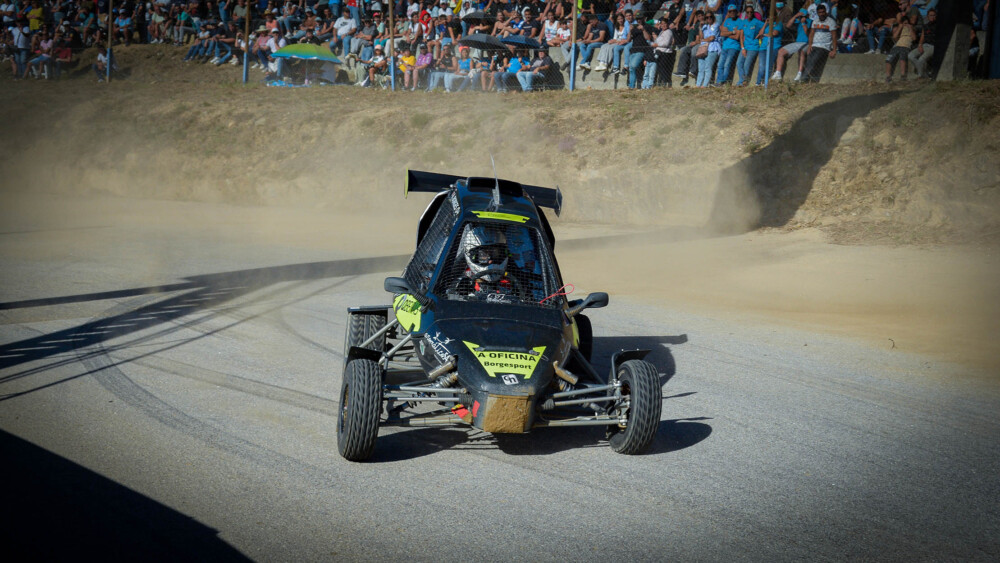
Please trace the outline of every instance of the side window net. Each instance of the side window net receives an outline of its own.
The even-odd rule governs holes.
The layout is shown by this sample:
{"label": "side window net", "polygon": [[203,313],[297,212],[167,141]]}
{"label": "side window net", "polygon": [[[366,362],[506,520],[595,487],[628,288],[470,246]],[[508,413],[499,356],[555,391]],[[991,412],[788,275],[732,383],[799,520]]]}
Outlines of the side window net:
{"label": "side window net", "polygon": [[455,197],[454,193],[448,195],[446,199],[439,208],[431,224],[403,272],[403,276],[412,287],[423,293],[428,293],[430,281],[440,259],[452,227],[457,219]]}

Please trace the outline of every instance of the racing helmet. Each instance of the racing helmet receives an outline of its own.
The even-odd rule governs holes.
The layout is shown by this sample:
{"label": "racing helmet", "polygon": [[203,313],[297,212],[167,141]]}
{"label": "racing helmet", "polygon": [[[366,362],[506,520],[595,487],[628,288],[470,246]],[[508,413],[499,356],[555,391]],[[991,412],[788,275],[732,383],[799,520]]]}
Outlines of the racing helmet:
{"label": "racing helmet", "polygon": [[468,224],[464,229],[461,241],[461,247],[469,272],[470,277],[474,279],[482,279],[488,282],[499,282],[506,270],[508,257],[506,238],[502,231],[494,227]]}

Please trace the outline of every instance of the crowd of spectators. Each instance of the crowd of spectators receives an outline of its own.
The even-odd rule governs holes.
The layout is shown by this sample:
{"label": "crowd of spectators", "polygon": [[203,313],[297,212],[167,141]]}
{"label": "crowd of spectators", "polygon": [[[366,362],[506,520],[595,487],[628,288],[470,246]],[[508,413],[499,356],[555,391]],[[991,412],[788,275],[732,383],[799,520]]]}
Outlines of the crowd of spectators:
{"label": "crowd of spectators", "polygon": [[[795,64],[794,81],[819,81],[827,61],[841,54],[883,54],[887,80],[892,80],[897,64],[904,80],[911,73],[927,77],[934,51],[937,0],[775,0],[775,24],[767,25],[768,0],[577,0],[576,38],[573,42],[573,4],[566,0],[286,0],[198,0],[115,1],[109,27],[109,0],[0,0],[4,29],[0,44],[17,80],[29,76],[56,78],[72,59],[74,50],[107,43],[109,30],[115,43],[172,44],[181,48],[183,60],[211,64],[240,64],[247,50],[252,68],[279,79],[295,73],[287,61],[273,55],[289,44],[306,43],[326,46],[363,86],[384,85],[392,74],[403,89],[488,90],[527,90],[563,86],[563,75],[575,55],[577,73],[627,76],[627,88],[670,86],[674,77],[684,86],[693,78],[697,87],[741,86],[785,79]],[[486,35],[500,42],[495,50],[466,40]],[[391,30],[385,9],[394,2],[395,24]],[[561,65],[549,56],[550,48],[562,51]],[[250,37],[243,37],[247,16],[252,22]],[[322,80],[337,81],[337,72],[327,72]],[[390,40],[396,66],[390,68]],[[99,60],[102,70],[116,61]]]}

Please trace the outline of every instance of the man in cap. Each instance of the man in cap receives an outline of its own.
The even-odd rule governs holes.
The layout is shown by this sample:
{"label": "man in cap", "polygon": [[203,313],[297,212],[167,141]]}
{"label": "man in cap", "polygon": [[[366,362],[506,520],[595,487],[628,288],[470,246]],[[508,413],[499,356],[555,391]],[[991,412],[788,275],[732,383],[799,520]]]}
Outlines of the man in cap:
{"label": "man in cap", "polygon": [[817,17],[813,22],[810,30],[808,46],[806,51],[807,59],[803,78],[803,82],[819,82],[828,59],[835,58],[837,50],[834,41],[837,25],[836,20],[828,14],[826,3],[821,3],[816,8]]}
{"label": "man in cap", "polygon": [[374,46],[374,53],[370,60],[359,59],[359,63],[361,63],[366,71],[367,76],[358,84],[362,86],[373,86],[376,81],[376,75],[384,74],[388,67],[388,61],[384,55],[382,44]]}
{"label": "man in cap", "polygon": [[729,4],[727,8],[727,15],[720,28],[720,36],[723,40],[722,45],[722,50],[717,73],[717,80],[716,84],[720,86],[726,84],[732,76],[736,61],[740,53],[740,36],[745,22],[739,18],[739,12],[736,4]]}
{"label": "man in cap", "polygon": [[274,53],[287,46],[287,42],[281,35],[279,28],[275,28],[271,30],[270,37],[267,42],[268,62],[268,66],[275,74],[279,78],[283,75],[284,65],[284,61],[280,58],[273,57]]}
{"label": "man in cap", "polygon": [[523,91],[528,92],[533,91],[535,81],[541,81],[543,86],[547,84],[548,74],[554,66],[552,59],[548,55],[547,49],[538,49],[536,53],[536,57],[528,68],[524,68],[516,73],[516,77]]}

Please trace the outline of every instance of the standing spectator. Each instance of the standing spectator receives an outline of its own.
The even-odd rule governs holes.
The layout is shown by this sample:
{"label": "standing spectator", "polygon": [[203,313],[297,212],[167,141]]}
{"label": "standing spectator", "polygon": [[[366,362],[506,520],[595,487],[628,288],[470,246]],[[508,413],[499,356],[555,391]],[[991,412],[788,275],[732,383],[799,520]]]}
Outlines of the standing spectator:
{"label": "standing spectator", "polygon": [[362,23],[361,18],[361,14],[359,6],[359,0],[346,0],[346,6],[347,6],[350,18],[354,20],[356,27],[360,28]]}
{"label": "standing spectator", "polygon": [[628,57],[628,89],[636,89],[639,85],[639,77],[643,78],[641,85],[643,89],[651,88],[656,72],[655,61],[649,42],[653,37],[646,25],[633,20],[630,30]]}
{"label": "standing spectator", "polygon": [[795,54],[799,53],[798,71],[794,79],[796,81],[801,81],[806,60],[805,51],[809,41],[809,31],[811,27],[811,20],[808,19],[808,11],[804,7],[790,19],[787,25],[792,27],[796,34],[794,42],[784,46],[778,50],[776,70],[772,77],[772,79],[781,81],[786,62],[790,58]]}
{"label": "standing spectator", "polygon": [[21,21],[16,24],[12,29],[12,39],[14,47],[15,80],[23,78],[27,71],[28,56],[31,48],[31,43],[29,30],[27,22]]}
{"label": "standing spectator", "polygon": [[748,84],[752,76],[753,70],[760,51],[760,32],[764,26],[764,22],[759,19],[754,11],[752,4],[748,4],[745,11],[745,19],[741,34],[741,53],[737,63],[738,77],[737,87]]}
{"label": "standing spectator", "polygon": [[536,57],[528,68],[522,68],[516,75],[518,81],[523,91],[528,92],[533,91],[536,81],[541,81],[543,86],[548,84],[548,72],[555,67],[554,63],[547,53],[547,49],[539,49],[536,53]]}
{"label": "standing spectator", "polygon": [[[701,10],[697,10],[693,15],[689,24],[685,24],[684,29],[687,35],[686,43],[680,50],[678,56],[677,67],[673,75],[682,79],[679,85],[682,87],[686,85],[692,73],[692,70],[696,71],[698,62],[694,57],[695,52],[700,43],[698,37],[700,30],[700,26],[704,18],[704,14]],[[683,16],[683,12],[678,16],[679,17]]]}
{"label": "standing spectator", "polygon": [[704,88],[710,86],[712,76],[716,62],[721,52],[721,45],[718,40],[719,24],[716,23],[715,13],[709,12],[703,16],[703,22],[699,36],[699,50],[704,51],[704,57],[699,58],[698,63],[698,77],[695,86]]}
{"label": "standing spectator", "polygon": [[739,13],[736,4],[730,4],[727,8],[727,16],[720,28],[720,35],[723,39],[716,85],[722,86],[731,79],[734,67],[741,50],[740,39],[740,34],[745,22],[739,18]]}
{"label": "standing spectator", "polygon": [[765,78],[774,70],[776,63],[777,53],[781,46],[781,39],[784,27],[781,22],[781,19],[776,17],[774,22],[765,25],[758,34],[760,39],[760,57],[757,76],[755,84],[759,86],[765,82]]}
{"label": "standing spectator", "polygon": [[917,47],[911,50],[908,57],[913,66],[914,70],[920,78],[930,78],[927,67],[934,54],[934,44],[936,40],[936,9],[931,9],[927,11],[926,20],[920,30],[920,38]]}
{"label": "standing spectator", "polygon": [[837,51],[834,44],[834,38],[837,27],[836,20],[828,15],[826,5],[821,3],[816,9],[817,17],[812,23],[807,50],[807,58],[803,82],[818,82],[822,75],[827,60],[835,57]]}
{"label": "standing spectator", "polygon": [[654,52],[654,59],[656,63],[656,76],[654,80],[655,85],[664,84],[668,87],[672,86],[670,77],[672,72],[675,60],[674,41],[674,35],[669,18],[663,17],[657,23],[657,30],[660,30],[653,42]]}
{"label": "standing spectator", "polygon": [[911,48],[918,39],[915,27],[917,18],[916,14],[909,15],[902,11],[896,19],[900,22],[895,28],[893,32],[894,45],[886,59],[886,82],[891,83],[896,63],[900,62],[901,72],[901,80],[907,80],[907,66]]}

